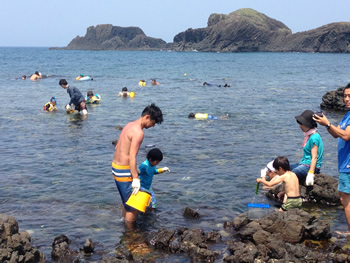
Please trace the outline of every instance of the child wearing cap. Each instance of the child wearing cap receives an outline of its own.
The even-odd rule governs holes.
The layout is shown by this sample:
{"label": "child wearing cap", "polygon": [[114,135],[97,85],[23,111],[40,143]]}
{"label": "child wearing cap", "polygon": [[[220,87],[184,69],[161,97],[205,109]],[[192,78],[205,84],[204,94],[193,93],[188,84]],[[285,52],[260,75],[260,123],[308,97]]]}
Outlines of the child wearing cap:
{"label": "child wearing cap", "polygon": [[57,101],[55,97],[53,96],[50,100],[50,101],[45,104],[43,108],[44,111],[50,111],[48,112],[56,111],[57,109],[56,105]]}
{"label": "child wearing cap", "polygon": [[[276,172],[275,168],[273,166],[273,161],[272,161],[268,163],[265,168],[261,170],[261,178],[266,178],[266,175],[270,180],[268,181],[272,182],[278,178],[279,176]],[[264,189],[273,189],[277,187],[279,185],[269,186],[264,185],[263,188]]]}
{"label": "child wearing cap", "polygon": [[140,180],[141,184],[141,188],[140,189],[147,192],[151,194],[152,198],[151,205],[150,203],[151,208],[155,209],[156,207],[156,200],[154,192],[151,186],[154,175],[154,174],[158,174],[166,172],[170,172],[170,169],[167,167],[165,167],[157,169],[156,166],[157,165],[161,162],[163,158],[163,154],[162,153],[158,148],[155,148],[150,150],[147,154],[147,158],[139,167],[140,172],[139,175]]}
{"label": "child wearing cap", "polygon": [[297,178],[296,174],[290,171],[290,166],[289,162],[287,158],[283,156],[278,156],[273,162],[273,167],[279,176],[273,180],[267,182],[265,178],[257,178],[256,181],[263,184],[271,187],[280,183],[284,182],[285,194],[285,199],[283,204],[280,209],[280,211],[286,211],[291,208],[300,208],[302,205],[302,200],[300,196],[298,176]]}

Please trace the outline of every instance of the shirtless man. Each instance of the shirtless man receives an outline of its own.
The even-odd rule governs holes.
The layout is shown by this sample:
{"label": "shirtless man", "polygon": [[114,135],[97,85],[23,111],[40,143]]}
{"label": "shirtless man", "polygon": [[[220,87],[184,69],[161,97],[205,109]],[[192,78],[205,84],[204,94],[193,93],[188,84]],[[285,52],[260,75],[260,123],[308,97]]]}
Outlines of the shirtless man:
{"label": "shirtless man", "polygon": [[40,72],[36,71],[32,76],[31,74],[30,80],[35,81],[42,78],[42,76]]}
{"label": "shirtless man", "polygon": [[138,211],[126,204],[131,194],[135,194],[136,195],[140,188],[140,180],[138,176],[136,157],[144,137],[143,128],[147,129],[155,126],[156,123],[161,124],[163,120],[162,112],[155,104],[151,104],[144,109],[140,118],[127,124],[123,129],[120,135],[116,146],[112,164],[112,172],[123,203],[123,216],[128,224],[136,221]]}
{"label": "shirtless man", "polygon": [[276,173],[280,176],[272,181],[268,181],[264,178],[259,178],[255,180],[259,183],[260,182],[270,187],[274,185],[278,184],[282,182],[284,183],[285,193],[287,197],[285,202],[280,209],[281,212],[286,211],[291,208],[300,208],[302,205],[302,200],[300,196],[299,186],[299,182],[298,178],[295,173],[290,171],[290,165],[288,160],[285,156],[280,156],[275,159],[272,166],[276,169]]}

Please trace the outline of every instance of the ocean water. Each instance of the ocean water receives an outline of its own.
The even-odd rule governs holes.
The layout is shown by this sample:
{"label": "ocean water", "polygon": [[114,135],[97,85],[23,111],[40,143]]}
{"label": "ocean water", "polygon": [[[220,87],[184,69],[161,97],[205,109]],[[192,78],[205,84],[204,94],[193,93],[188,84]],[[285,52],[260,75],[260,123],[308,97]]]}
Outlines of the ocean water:
{"label": "ocean water", "polygon": [[[246,205],[254,199],[256,180],[264,166],[278,155],[286,155],[292,164],[301,160],[303,135],[294,117],[307,109],[319,111],[322,95],[350,82],[349,54],[251,53],[211,53],[154,51],[150,52],[122,51],[75,51],[51,50],[47,48],[1,47],[0,52],[0,86],[2,93],[0,97],[0,157],[2,164],[0,170],[0,212],[14,216],[19,221],[20,231],[30,231],[32,238],[32,244],[42,250],[50,262],[51,244],[56,236],[66,234],[76,247],[81,247],[88,237],[95,241],[97,253],[93,256],[84,258],[86,262],[99,261],[105,254],[112,254],[116,244],[129,238],[121,218],[121,201],[111,173],[111,163],[114,152],[113,140],[118,139],[120,132],[116,127],[122,126],[138,118],[145,107],[153,102],[162,109],[165,122],[145,131],[145,137],[138,155],[138,164],[145,160],[147,152],[146,145],[154,144],[164,152],[164,158],[158,167],[168,166],[172,172],[155,176],[153,184],[159,207],[156,211],[139,217],[137,227],[138,237],[161,228],[175,229],[182,226],[221,231],[223,223],[248,210]],[[88,106],[89,115],[85,121],[78,115],[67,115],[63,108],[69,101],[69,95],[57,83],[62,77],[85,93],[90,89],[102,96],[101,105]],[[322,172],[338,178],[337,165],[337,142],[326,131],[323,126],[319,130],[324,142],[324,161]],[[315,205],[311,211],[330,221],[332,231],[347,228],[341,207],[326,208]],[[191,120],[186,117],[191,112],[205,112],[225,119],[205,121]],[[42,112],[41,108],[52,96],[57,98],[59,111],[55,113]],[[189,220],[183,217],[183,211],[187,206],[197,210],[203,216],[198,220]],[[36,82],[19,79],[24,74],[28,76],[37,71],[48,77]],[[124,86],[136,93],[135,98],[119,98],[118,94]],[[333,123],[339,123],[344,113],[324,112]],[[74,79],[81,73],[93,77],[93,81],[78,82]],[[147,80],[147,87],[138,87],[139,79]],[[152,77],[162,84],[156,87],[150,84]],[[214,86],[202,86],[204,80]],[[230,87],[222,87],[226,82]]]}

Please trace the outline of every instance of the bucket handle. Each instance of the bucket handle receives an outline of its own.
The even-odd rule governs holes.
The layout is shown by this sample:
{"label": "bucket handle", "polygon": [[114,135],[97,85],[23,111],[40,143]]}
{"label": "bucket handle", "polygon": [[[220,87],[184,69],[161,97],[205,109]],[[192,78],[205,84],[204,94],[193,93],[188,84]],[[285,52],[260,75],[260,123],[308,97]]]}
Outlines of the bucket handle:
{"label": "bucket handle", "polygon": [[150,204],[152,199],[152,197],[151,195],[148,201],[148,204],[146,206],[147,208]]}

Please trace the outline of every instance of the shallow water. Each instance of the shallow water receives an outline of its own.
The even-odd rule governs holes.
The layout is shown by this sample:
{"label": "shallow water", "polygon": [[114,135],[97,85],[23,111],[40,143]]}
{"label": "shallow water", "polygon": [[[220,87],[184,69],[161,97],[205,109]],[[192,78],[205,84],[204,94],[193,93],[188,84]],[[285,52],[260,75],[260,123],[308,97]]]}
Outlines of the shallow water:
{"label": "shallow water", "polygon": [[[276,156],[285,154],[293,164],[302,158],[301,144],[304,136],[293,118],[307,108],[318,112],[322,95],[329,90],[333,90],[350,82],[349,54],[253,53],[147,52],[75,51],[49,50],[45,48],[4,48],[0,49],[0,86],[3,94],[0,98],[0,133],[2,141],[0,145],[1,172],[0,199],[0,212],[15,216],[19,222],[20,230],[30,230],[33,244],[39,247],[50,261],[51,244],[56,236],[64,233],[80,248],[88,237],[96,243],[96,250],[112,254],[116,244],[128,237],[121,219],[121,201],[111,174],[111,163],[114,152],[112,141],[118,138],[120,131],[115,128],[138,118],[145,106],[154,101],[164,112],[164,123],[145,131],[145,138],[138,156],[138,164],[144,160],[147,152],[145,146],[153,143],[163,151],[165,157],[158,167],[168,166],[172,171],[155,177],[153,187],[157,196],[159,210],[139,218],[138,226],[140,234],[165,227],[174,229],[180,226],[196,227],[205,230],[222,230],[222,224],[247,210],[247,203],[253,201],[256,185],[255,178],[260,176],[260,169]],[[101,105],[88,106],[89,114],[85,121],[80,116],[68,115],[62,109],[69,101],[69,96],[57,83],[62,77],[85,93],[90,89],[102,96]],[[336,141],[326,132],[325,128],[319,127],[325,150],[322,172],[338,177]],[[318,209],[323,217],[331,221],[332,231],[347,227],[341,208]],[[189,120],[186,116],[191,112],[207,112],[215,116],[228,116],[227,119],[204,121]],[[40,109],[52,96],[56,96],[60,110],[56,113],[45,113]],[[197,208],[203,216],[198,222],[182,217],[185,206]],[[19,79],[24,74],[29,75],[37,70],[50,77],[35,82]],[[124,86],[136,93],[135,98],[121,98],[117,96]],[[325,112],[333,123],[338,123],[344,114]],[[80,74],[92,76],[94,81],[76,82],[74,78]],[[204,81],[218,85],[228,83],[232,87],[201,86]],[[147,87],[138,87],[139,79],[147,80]],[[161,82],[159,86],[150,86],[152,77]],[[85,261],[99,260],[102,256],[98,253]]]}

